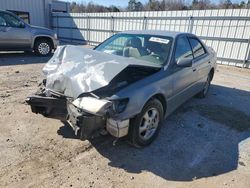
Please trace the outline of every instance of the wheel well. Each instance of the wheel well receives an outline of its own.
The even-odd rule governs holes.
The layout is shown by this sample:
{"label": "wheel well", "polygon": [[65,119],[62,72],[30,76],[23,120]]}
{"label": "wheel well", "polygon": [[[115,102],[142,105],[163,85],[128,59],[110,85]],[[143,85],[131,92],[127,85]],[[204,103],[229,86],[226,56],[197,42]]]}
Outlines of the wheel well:
{"label": "wheel well", "polygon": [[35,43],[40,40],[46,40],[50,42],[52,46],[52,48],[54,48],[53,41],[50,37],[40,36],[42,37],[38,37],[34,39],[36,40],[34,42],[33,49],[35,47]]}
{"label": "wheel well", "polygon": [[209,73],[210,76],[211,74],[211,81],[212,81],[214,74],[214,68],[212,68]]}
{"label": "wheel well", "polygon": [[166,112],[167,105],[166,100],[164,96],[165,95],[159,94],[157,94],[153,96],[152,95],[151,100],[153,98],[158,99],[161,103],[163,107],[164,115]]}

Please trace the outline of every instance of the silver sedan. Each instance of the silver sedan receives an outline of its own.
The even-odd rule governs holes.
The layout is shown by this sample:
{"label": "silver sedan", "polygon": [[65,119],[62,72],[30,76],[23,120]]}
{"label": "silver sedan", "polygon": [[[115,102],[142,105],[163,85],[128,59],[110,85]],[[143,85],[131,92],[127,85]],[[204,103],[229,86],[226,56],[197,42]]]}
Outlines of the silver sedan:
{"label": "silver sedan", "polygon": [[43,70],[47,77],[44,83],[44,89],[38,94],[28,97],[27,101],[31,106],[33,112],[42,114],[47,117],[60,119],[69,123],[72,127],[76,134],[79,134],[81,139],[88,139],[92,137],[94,133],[105,131],[118,138],[128,135],[130,142],[136,146],[145,146],[151,143],[157,137],[162,120],[165,118],[183,103],[195,95],[202,97],[206,96],[216,68],[216,54],[212,49],[208,47],[195,35],[188,33],[161,31],[143,31],[134,31],[122,32],[114,35],[102,43],[93,50],[72,46],[66,46],[58,48],[53,57],[46,65]]}

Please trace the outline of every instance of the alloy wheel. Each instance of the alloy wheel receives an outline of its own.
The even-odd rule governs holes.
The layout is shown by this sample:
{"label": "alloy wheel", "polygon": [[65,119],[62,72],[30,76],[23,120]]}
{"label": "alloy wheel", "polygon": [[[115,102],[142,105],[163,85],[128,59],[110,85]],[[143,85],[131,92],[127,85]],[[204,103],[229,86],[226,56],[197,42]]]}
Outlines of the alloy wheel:
{"label": "alloy wheel", "polygon": [[160,117],[159,112],[156,108],[150,108],[150,109],[146,111],[142,118],[139,128],[139,137],[143,140],[148,140],[154,135],[156,131],[160,121]]}

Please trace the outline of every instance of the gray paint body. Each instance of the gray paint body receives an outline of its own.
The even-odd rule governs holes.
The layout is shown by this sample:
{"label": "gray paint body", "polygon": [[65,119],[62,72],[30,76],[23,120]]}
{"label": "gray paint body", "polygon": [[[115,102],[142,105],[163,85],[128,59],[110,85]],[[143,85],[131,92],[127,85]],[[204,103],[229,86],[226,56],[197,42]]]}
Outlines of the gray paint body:
{"label": "gray paint body", "polygon": [[212,68],[216,69],[216,54],[203,43],[202,43],[208,53],[204,56],[194,61],[192,67],[179,67],[173,68],[173,58],[175,50],[175,44],[179,37],[184,36],[196,37],[195,35],[187,33],[146,30],[148,31],[132,31],[124,32],[122,33],[139,34],[147,34],[169,36],[174,38],[173,45],[171,51],[171,56],[165,64],[160,71],[152,75],[132,84],[118,92],[110,98],[112,100],[122,98],[129,98],[129,102],[124,112],[115,115],[113,118],[117,120],[123,120],[131,118],[140,113],[146,102],[154,96],[159,95],[163,96],[165,101],[166,111],[165,116],[169,115],[172,112],[179,106],[187,100],[199,92],[203,90],[208,75]]}
{"label": "gray paint body", "polygon": [[[203,90],[210,71],[215,71],[216,65],[216,53],[211,49],[207,47],[200,41],[205,49],[206,53],[192,60],[192,65],[184,67],[177,66],[174,55],[175,54],[176,42],[181,37],[192,37],[199,40],[196,36],[186,33],[182,33],[162,31],[130,31],[123,33],[136,34],[149,34],[159,36],[159,35],[172,37],[173,41],[168,60],[160,67],[158,71],[151,74],[138,81],[134,82],[119,90],[111,96],[100,98],[92,95],[88,96],[100,101],[96,102],[91,102],[94,100],[88,100],[84,94],[88,94],[93,91],[93,93],[98,89],[105,85],[98,85],[98,87],[90,91],[80,86],[83,96],[80,96],[76,99],[72,94],[70,103],[67,104],[67,114],[69,124],[72,126],[76,133],[82,127],[88,126],[92,128],[97,127],[95,117],[97,120],[101,116],[108,120],[106,120],[106,128],[110,134],[116,137],[121,137],[128,134],[129,124],[129,120],[139,114],[147,102],[152,98],[157,96],[161,101],[165,109],[165,117],[167,116],[183,103],[190,98]],[[80,56],[85,54],[86,55],[95,58],[94,62],[104,63],[109,60],[116,61],[119,66],[130,65],[140,65],[144,67],[149,67],[156,68],[152,63],[136,60],[138,59],[123,57],[91,50],[82,49],[79,53],[76,48],[76,55],[72,52],[68,54],[74,61],[65,60],[65,63],[70,62],[84,64]],[[112,107],[113,102],[119,99],[129,99],[129,100],[123,112],[119,113],[115,112]],[[84,113],[89,113],[95,116],[89,124],[87,125],[83,123],[78,126],[77,117],[84,117]],[[76,72],[68,74],[68,78],[63,79],[73,78],[78,74],[84,73],[83,69],[76,67]],[[64,85],[70,89],[71,84],[82,84],[81,80],[84,81],[84,77],[81,77],[80,80],[75,81]],[[107,79],[107,87],[115,75],[119,76],[119,73],[124,67],[118,71],[109,79]],[[54,86],[57,83],[62,85],[63,83],[55,77],[54,82],[50,85]],[[62,72],[59,71],[60,75],[64,74],[70,69],[66,67]],[[105,64],[103,68],[109,75],[112,69],[105,69]],[[60,61],[59,65],[63,64],[64,60],[60,58],[61,54],[58,58]],[[98,102],[109,101],[103,105],[103,103],[99,105]],[[31,106],[35,106],[35,103],[30,102]],[[81,100],[85,101],[85,103],[81,105]],[[105,104],[109,104],[112,103],[107,108]],[[95,110],[90,111],[94,105]],[[63,94],[64,88],[59,93]],[[47,94],[42,100],[46,100]],[[28,97],[28,101],[34,100],[29,98]],[[52,59],[52,63],[56,61]],[[47,104],[43,105],[47,108]],[[77,110],[81,109],[81,113]],[[91,68],[90,63],[88,68]],[[101,114],[96,112],[103,112]],[[73,105],[71,105],[73,100]]]}

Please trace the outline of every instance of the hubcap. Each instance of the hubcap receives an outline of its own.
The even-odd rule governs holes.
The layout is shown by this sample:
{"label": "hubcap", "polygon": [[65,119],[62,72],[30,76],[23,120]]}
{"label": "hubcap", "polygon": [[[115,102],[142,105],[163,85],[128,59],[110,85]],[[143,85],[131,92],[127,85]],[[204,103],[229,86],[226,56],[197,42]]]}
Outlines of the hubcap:
{"label": "hubcap", "polygon": [[146,140],[150,139],[155,133],[157,129],[159,122],[160,118],[159,116],[159,112],[156,108],[152,108],[148,110],[147,110],[142,118],[139,129],[139,135],[141,139]]}
{"label": "hubcap", "polygon": [[38,47],[38,49],[39,53],[43,55],[47,55],[48,54],[50,50],[50,47],[47,43],[43,42],[45,43],[40,43]]}

